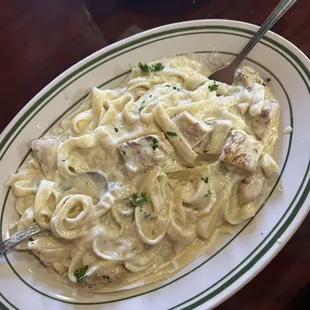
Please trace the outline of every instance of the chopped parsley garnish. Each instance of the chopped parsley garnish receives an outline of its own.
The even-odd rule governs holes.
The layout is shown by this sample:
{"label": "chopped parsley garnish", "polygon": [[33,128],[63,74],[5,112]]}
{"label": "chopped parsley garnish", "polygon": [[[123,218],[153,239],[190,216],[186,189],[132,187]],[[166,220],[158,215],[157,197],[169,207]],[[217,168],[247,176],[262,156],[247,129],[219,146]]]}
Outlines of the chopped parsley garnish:
{"label": "chopped parsley garnish", "polygon": [[266,81],[269,82],[271,81],[271,78],[267,78]]}
{"label": "chopped parsley garnish", "polygon": [[206,183],[208,183],[208,177],[200,177],[202,178],[200,179]]}
{"label": "chopped parsley garnish", "polygon": [[155,149],[156,151],[156,147],[157,149],[159,145],[159,141],[155,138],[153,138],[152,143],[152,145],[151,145],[154,151]]}
{"label": "chopped parsley garnish", "polygon": [[141,113],[141,112],[145,107],[145,101],[146,100],[142,101],[142,103],[140,107],[139,108],[139,113]]}
{"label": "chopped parsley garnish", "polygon": [[75,270],[74,273],[75,276],[78,282],[82,282],[85,278],[86,276],[85,274],[88,268],[88,265],[84,266],[83,266],[80,268]]}
{"label": "chopped parsley garnish", "polygon": [[162,71],[164,68],[163,64],[159,62],[159,63],[154,64],[156,65],[152,65],[152,68],[154,72],[157,71]]}
{"label": "chopped parsley garnish", "polygon": [[167,131],[167,133],[166,131],[167,135],[172,136],[177,136],[177,133],[173,131]]}
{"label": "chopped parsley garnish", "polygon": [[138,65],[141,70],[141,71],[146,73],[150,71],[150,66],[146,64],[144,64],[140,62],[139,61]]}
{"label": "chopped parsley garnish", "polygon": [[118,128],[114,127],[115,132],[118,132],[120,130]]}
{"label": "chopped parsley garnish", "polygon": [[208,87],[210,90],[211,91],[216,91],[218,88],[219,86],[220,85],[216,84],[215,80],[213,84],[208,86]]}
{"label": "chopped parsley garnish", "polygon": [[142,72],[147,73],[151,72],[155,72],[162,71],[164,68],[163,64],[161,63],[160,62],[152,65],[147,65],[149,64],[139,62],[138,65]]}
{"label": "chopped parsley garnish", "polygon": [[210,189],[206,195],[204,196],[207,197],[210,195],[210,192],[211,194]]}
{"label": "chopped parsley garnish", "polygon": [[138,194],[139,193],[135,193],[129,198],[130,202],[130,207],[134,208],[138,207],[142,208],[143,204],[148,201],[149,198],[148,198],[146,193],[142,193]]}
{"label": "chopped parsley garnish", "polygon": [[182,89],[175,86],[173,86],[173,89],[178,91],[182,91],[180,90]]}

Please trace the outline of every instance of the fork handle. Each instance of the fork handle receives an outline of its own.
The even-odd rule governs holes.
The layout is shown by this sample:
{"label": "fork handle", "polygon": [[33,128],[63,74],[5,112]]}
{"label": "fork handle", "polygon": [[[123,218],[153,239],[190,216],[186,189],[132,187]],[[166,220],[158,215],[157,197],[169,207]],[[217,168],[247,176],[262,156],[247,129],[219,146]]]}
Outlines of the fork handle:
{"label": "fork handle", "polygon": [[0,257],[11,250],[17,245],[21,243],[22,241],[26,240],[31,236],[38,233],[38,232],[42,231],[42,228],[41,227],[37,225],[34,225],[22,231],[16,233],[6,240],[0,243]]}
{"label": "fork handle", "polygon": [[248,54],[256,44],[266,33],[290,8],[297,0],[281,0],[276,7],[268,17],[259,29],[246,45],[238,55],[233,61],[232,64],[233,64],[233,68],[236,69],[242,61]]}

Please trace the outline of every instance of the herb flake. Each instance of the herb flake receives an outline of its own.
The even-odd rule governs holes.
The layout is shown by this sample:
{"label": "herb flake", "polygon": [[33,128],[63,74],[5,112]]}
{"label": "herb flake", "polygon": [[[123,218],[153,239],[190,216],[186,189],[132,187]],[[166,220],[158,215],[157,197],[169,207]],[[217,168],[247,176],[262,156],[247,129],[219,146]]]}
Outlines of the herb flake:
{"label": "herb flake", "polygon": [[150,66],[146,64],[144,64],[140,62],[139,61],[138,65],[142,72],[148,73],[150,70]]}
{"label": "herb flake", "polygon": [[206,183],[208,183],[209,179],[208,181],[208,177],[201,177],[201,180],[205,182]]}
{"label": "herb flake", "polygon": [[168,131],[166,132],[168,136],[177,136],[177,132],[172,131]]}
{"label": "herb flake", "polygon": [[149,64],[139,62],[138,65],[142,72],[147,73],[151,72],[155,72],[162,71],[164,68],[163,64],[159,62],[155,64],[151,65],[147,65]]}
{"label": "herb flake", "polygon": [[206,193],[205,197],[208,197],[211,193],[210,189],[207,194]]}
{"label": "herb flake", "polygon": [[138,194],[139,193],[135,193],[129,198],[130,202],[130,207],[134,208],[138,207],[142,208],[143,204],[148,201],[149,198],[148,197],[146,193],[142,193]]}
{"label": "herb flake", "polygon": [[145,100],[143,100],[141,106],[139,108],[139,113],[141,113],[141,111],[145,108],[146,104],[145,106]]}
{"label": "herb flake", "polygon": [[173,90],[181,91],[182,89],[175,86],[173,86]]}
{"label": "herb flake", "polygon": [[118,132],[120,130],[118,128],[114,127],[115,132]]}
{"label": "herb flake", "polygon": [[159,141],[155,138],[153,138],[152,141],[152,145],[151,145],[153,150],[156,150],[159,146]]}
{"label": "herb flake", "polygon": [[152,71],[156,72],[157,71],[162,71],[164,68],[163,64],[159,62],[159,63],[154,64],[156,65],[152,65]]}
{"label": "herb flake", "polygon": [[213,84],[208,86],[209,90],[212,91],[217,91],[217,90],[219,86],[214,80]]}
{"label": "herb flake", "polygon": [[88,268],[88,265],[84,266],[83,266],[80,268],[75,270],[74,273],[74,274],[76,278],[79,283],[83,281],[85,279],[86,275],[85,275]]}

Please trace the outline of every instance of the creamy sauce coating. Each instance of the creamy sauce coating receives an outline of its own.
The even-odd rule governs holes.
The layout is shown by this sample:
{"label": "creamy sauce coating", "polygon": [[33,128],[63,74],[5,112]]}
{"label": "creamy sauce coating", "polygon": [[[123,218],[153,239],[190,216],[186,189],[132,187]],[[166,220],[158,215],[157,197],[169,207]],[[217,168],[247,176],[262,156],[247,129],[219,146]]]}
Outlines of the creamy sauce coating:
{"label": "creamy sauce coating", "polygon": [[232,227],[254,216],[266,197],[278,174],[278,167],[271,155],[278,137],[279,104],[259,76],[252,68],[247,67],[237,70],[233,85],[229,85],[208,79],[206,66],[191,57],[182,56],[165,59],[134,68],[122,85],[115,89],[94,89],[82,105],[62,121],[52,134],[32,142],[33,158],[7,181],[16,199],[16,209],[20,216],[16,226],[19,231],[36,223],[46,230],[31,241],[22,243],[18,248],[32,251],[57,279],[74,286],[89,287],[96,291],[105,292],[129,288],[154,282],[167,277],[179,270],[205,250],[216,238],[219,233],[229,233]]}

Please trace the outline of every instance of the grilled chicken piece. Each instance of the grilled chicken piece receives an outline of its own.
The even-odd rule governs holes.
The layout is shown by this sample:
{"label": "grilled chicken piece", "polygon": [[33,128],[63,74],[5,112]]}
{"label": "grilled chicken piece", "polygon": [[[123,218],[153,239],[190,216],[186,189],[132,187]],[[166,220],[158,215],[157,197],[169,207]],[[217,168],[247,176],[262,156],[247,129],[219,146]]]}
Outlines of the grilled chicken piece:
{"label": "grilled chicken piece", "polygon": [[247,204],[256,200],[262,192],[265,181],[265,179],[262,174],[256,174],[247,177],[241,181],[240,186],[238,190],[238,196],[240,204],[243,205]]}
{"label": "grilled chicken piece", "polygon": [[247,102],[241,102],[243,103],[239,103],[237,106],[237,109],[241,115],[244,115],[247,111],[248,113],[249,105],[251,105]]}
{"label": "grilled chicken piece", "polygon": [[253,87],[252,86],[251,96],[251,100],[249,109],[249,113],[251,116],[255,116],[260,115],[264,106],[265,94],[265,87],[262,85],[255,83]]}
{"label": "grilled chicken piece", "polygon": [[252,118],[252,126],[255,134],[258,140],[261,140],[265,138],[270,130],[271,130],[272,124],[276,117],[278,113],[279,109],[279,104],[277,100],[271,99],[266,99],[261,110],[260,114]]}
{"label": "grilled chicken piece", "polygon": [[207,125],[212,127],[212,132],[193,150],[198,153],[216,154],[220,154],[227,138],[228,134],[232,127],[232,122],[231,122],[227,120],[212,120],[214,121],[209,121],[208,120]]}
{"label": "grilled chicken piece", "polygon": [[57,169],[57,156],[58,150],[60,143],[59,139],[54,137],[45,137],[32,141],[31,146],[33,155],[38,162],[46,179],[53,179],[55,173]]}
{"label": "grilled chicken piece", "polygon": [[258,162],[263,149],[263,145],[252,137],[242,130],[233,130],[227,140],[222,150],[220,158],[223,161],[227,163],[244,169],[252,172],[255,171],[258,165]]}
{"label": "grilled chicken piece", "polygon": [[172,119],[173,121],[176,125],[181,133],[188,142],[193,149],[196,146],[212,131],[212,127],[208,125],[188,112],[184,111],[179,114]]}
{"label": "grilled chicken piece", "polygon": [[163,133],[156,135],[149,135],[145,136],[123,143],[119,145],[119,150],[125,161],[125,166],[128,172],[128,174],[132,175],[139,172],[144,171],[148,168],[154,166],[167,158],[167,152],[165,146],[165,137]]}
{"label": "grilled chicken piece", "polygon": [[273,158],[269,155],[265,153],[264,152],[261,158],[260,165],[260,166],[262,169],[264,175],[267,179],[271,178],[271,177],[279,174],[279,168],[277,164]]}
{"label": "grilled chicken piece", "polygon": [[247,66],[236,70],[233,83],[235,85],[240,85],[246,87],[244,88],[252,89],[255,83],[262,84],[263,84],[263,80],[260,78],[258,74],[253,68]]}
{"label": "grilled chicken piece", "polygon": [[123,264],[116,262],[105,261],[93,264],[87,269],[86,276],[84,281],[88,284],[93,285],[99,284],[112,285],[120,284],[125,281],[127,277],[127,273],[123,265]]}

